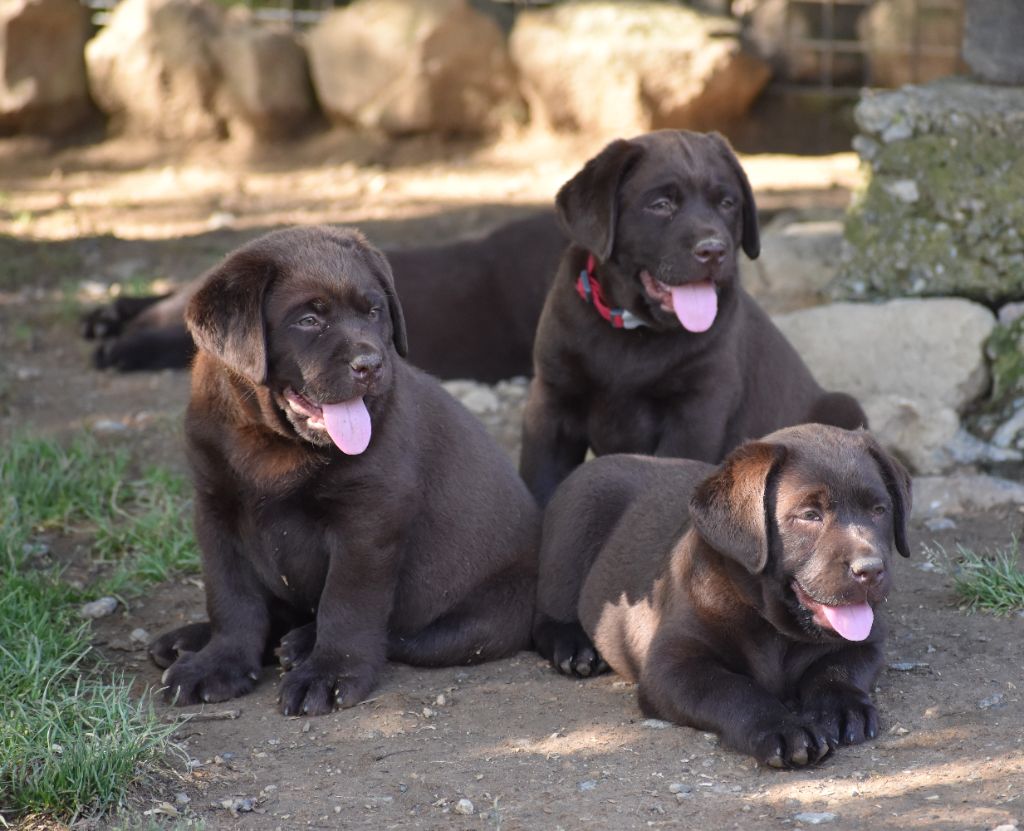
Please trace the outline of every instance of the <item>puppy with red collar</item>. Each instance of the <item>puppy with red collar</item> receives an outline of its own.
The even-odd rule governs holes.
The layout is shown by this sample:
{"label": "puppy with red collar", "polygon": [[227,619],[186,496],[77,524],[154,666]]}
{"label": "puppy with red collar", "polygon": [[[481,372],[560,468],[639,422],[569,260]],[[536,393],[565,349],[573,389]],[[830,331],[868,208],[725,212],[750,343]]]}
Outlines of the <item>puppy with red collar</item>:
{"label": "puppy with red collar", "polygon": [[853,429],[867,423],[863,411],[850,396],[823,392],[791,345],[738,283],[737,258],[740,250],[756,259],[760,246],[756,208],[748,179],[726,141],[718,135],[665,130],[611,143],[558,191],[557,215],[571,241],[546,299],[534,345],[534,373],[525,414],[520,472],[540,504],[546,504],[558,483],[592,451],[596,455],[625,452],[717,462],[741,442],[786,426],[811,421]]}

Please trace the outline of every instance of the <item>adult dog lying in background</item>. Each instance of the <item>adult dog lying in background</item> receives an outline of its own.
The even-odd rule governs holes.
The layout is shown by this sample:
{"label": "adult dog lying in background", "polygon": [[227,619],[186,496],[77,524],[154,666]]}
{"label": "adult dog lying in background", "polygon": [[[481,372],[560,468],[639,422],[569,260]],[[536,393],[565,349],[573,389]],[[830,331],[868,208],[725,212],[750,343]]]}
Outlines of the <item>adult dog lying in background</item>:
{"label": "adult dog lying in background", "polygon": [[[418,367],[441,378],[469,378],[489,383],[532,372],[531,352],[537,322],[549,286],[567,241],[550,210],[500,225],[485,237],[420,248],[398,249],[386,252],[404,310],[411,348],[410,360]],[[196,349],[184,321],[185,310],[202,281],[201,276],[171,295],[142,298],[121,298],[88,314],[83,321],[83,336],[100,341],[93,355],[96,367],[128,371],[186,367]]]}
{"label": "adult dog lying in background", "polygon": [[[909,557],[906,526],[911,506],[910,476],[864,431],[851,432],[819,424],[788,428],[735,449],[718,469],[702,462],[615,455],[589,462],[565,481],[546,510],[541,550],[536,641],[539,650],[566,674],[585,676],[599,669],[602,659],[625,678],[639,682],[639,702],[644,714],[719,733],[724,744],[772,766],[799,766],[819,761],[838,745],[859,743],[878,734],[878,718],[868,692],[881,665],[885,625],[874,614],[889,592],[891,547]],[[549,636],[559,628],[572,631],[581,625],[600,653],[585,638],[572,647]]]}
{"label": "adult dog lying in background", "polygon": [[862,410],[850,396],[824,393],[788,341],[738,283],[737,260],[739,250],[756,259],[760,246],[756,208],[748,180],[726,141],[718,135],[665,130],[611,143],[562,188],[555,199],[559,218],[572,241],[552,284],[539,324],[534,349],[534,376],[525,413],[520,472],[542,506],[567,473],[582,462],[589,447],[597,455],[625,452],[718,461],[742,441],[782,427],[812,421],[853,428],[867,423]]}
{"label": "adult dog lying in background", "polygon": [[313,226],[273,232],[239,249],[203,280],[188,305],[188,324],[198,347],[186,420],[187,448],[196,488],[196,533],[201,548],[209,623],[193,624],[163,635],[150,646],[151,657],[163,668],[169,697],[182,704],[223,700],[251,690],[265,656],[276,649],[285,670],[279,698],[284,714],[319,714],[360,702],[374,686],[385,659],[430,666],[479,662],[505,656],[528,646],[535,587],[539,516],[533,501],[506,456],[480,424],[430,377],[406,364],[406,328],[386,259],[356,231]]}

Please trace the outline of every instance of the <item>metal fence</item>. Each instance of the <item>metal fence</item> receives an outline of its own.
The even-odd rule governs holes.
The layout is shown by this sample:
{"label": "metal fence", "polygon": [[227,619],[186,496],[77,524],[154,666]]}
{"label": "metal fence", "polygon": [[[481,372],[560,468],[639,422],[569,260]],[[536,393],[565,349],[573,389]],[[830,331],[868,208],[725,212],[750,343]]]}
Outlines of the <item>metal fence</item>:
{"label": "metal fence", "polygon": [[[867,86],[893,87],[906,83],[923,82],[963,70],[960,54],[965,0],[721,0],[713,5],[743,18],[746,33],[757,42],[757,19],[768,8],[775,16],[772,26],[781,33],[768,48],[776,68],[773,86],[777,89],[814,89],[827,93],[846,93]],[[350,0],[216,0],[226,6],[240,3],[251,8],[256,19],[271,22],[287,22],[299,29],[314,25],[328,9],[349,4]],[[501,17],[509,17],[522,8],[553,5],[564,0],[486,0],[504,7]],[[102,27],[118,0],[82,0],[93,12],[93,22]],[[708,6],[708,1],[694,5]]]}

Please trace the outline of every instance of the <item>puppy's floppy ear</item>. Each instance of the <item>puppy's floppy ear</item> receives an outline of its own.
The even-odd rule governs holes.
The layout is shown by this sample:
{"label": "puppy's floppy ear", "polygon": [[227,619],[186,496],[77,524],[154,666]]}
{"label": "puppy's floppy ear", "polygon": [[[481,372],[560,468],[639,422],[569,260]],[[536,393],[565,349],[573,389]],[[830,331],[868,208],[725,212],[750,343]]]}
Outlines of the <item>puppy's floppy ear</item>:
{"label": "puppy's floppy ear", "polygon": [[907,533],[907,526],[912,506],[912,480],[907,470],[901,463],[886,452],[872,435],[866,431],[860,431],[864,437],[868,452],[873,458],[879,469],[893,505],[894,542],[898,552],[905,558],[909,558],[910,554]]}
{"label": "puppy's floppy ear", "polygon": [[263,303],[267,290],[277,275],[277,266],[265,254],[243,249],[230,255],[224,263],[207,274],[200,288],[187,305],[185,320],[198,348],[216,356],[234,371],[260,386],[266,379],[266,337]]}
{"label": "puppy's floppy ear", "polygon": [[556,211],[561,226],[572,240],[603,262],[609,258],[613,250],[618,208],[618,191],[624,176],[644,151],[640,144],[630,141],[619,139],[609,144],[596,156],[588,161],[576,175],[561,187],[556,197]]}
{"label": "puppy's floppy ear", "polygon": [[707,135],[713,140],[732,169],[741,188],[743,197],[742,218],[742,249],[751,260],[756,259],[760,252],[759,226],[756,205],[751,187],[747,176],[729,143],[722,135],[716,132],[712,132]]}
{"label": "puppy's floppy ear", "polygon": [[360,250],[364,260],[374,275],[384,292],[387,298],[393,332],[392,337],[396,350],[400,356],[406,357],[408,353],[408,341],[404,314],[395,289],[393,274],[390,266],[384,254],[374,246],[363,240]]}
{"label": "puppy's floppy ear", "polygon": [[766,567],[769,551],[768,526],[769,522],[767,498],[770,479],[785,459],[788,452],[783,445],[749,441],[731,453],[717,471],[698,486],[689,504],[690,516],[700,536],[715,550],[737,561],[753,574],[759,573]]}

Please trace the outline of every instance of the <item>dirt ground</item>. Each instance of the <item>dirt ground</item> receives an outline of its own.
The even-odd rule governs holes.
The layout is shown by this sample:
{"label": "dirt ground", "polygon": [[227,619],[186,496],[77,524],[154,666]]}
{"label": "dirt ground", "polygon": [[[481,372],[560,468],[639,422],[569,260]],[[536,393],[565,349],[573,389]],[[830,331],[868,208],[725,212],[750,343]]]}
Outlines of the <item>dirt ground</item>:
{"label": "dirt ground", "polygon": [[[914,525],[915,558],[898,564],[897,587],[887,608],[893,631],[876,695],[884,729],[879,740],[840,751],[818,768],[781,773],[724,750],[707,734],[642,719],[632,686],[609,675],[579,683],[558,676],[532,653],[478,667],[426,671],[392,665],[372,698],[355,708],[318,719],[283,718],[275,709],[276,673],[268,668],[253,695],[206,708],[177,732],[183,751],[173,773],[157,778],[136,794],[134,809],[203,820],[207,828],[634,829],[661,827],[771,829],[821,824],[844,829],[989,829],[1024,821],[1023,620],[958,611],[943,561],[930,562],[917,548],[936,540],[952,550],[958,541],[975,548],[1004,544],[1024,525],[1024,514],[1007,510],[954,518],[957,527],[935,533]],[[86,428],[149,459],[182,468],[180,419],[188,387],[184,371],[118,377],[89,369],[89,346],[77,338],[77,314],[118,286],[185,281],[261,230],[295,222],[330,221],[358,224],[381,245],[415,244],[480,231],[531,206],[543,205],[597,145],[536,137],[479,147],[420,142],[396,145],[363,136],[331,132],[290,147],[257,154],[223,146],[166,150],[116,141],[62,149],[26,141],[0,143],[0,438],[22,432],[60,435]],[[765,216],[785,210],[834,215],[860,181],[852,154],[809,158],[751,156],[744,159]],[[161,586],[95,626],[97,648],[144,685],[158,685],[159,675],[129,634],[140,627],[152,634],[203,615],[201,582],[194,577]],[[181,712],[160,706],[161,715],[175,719]]]}

